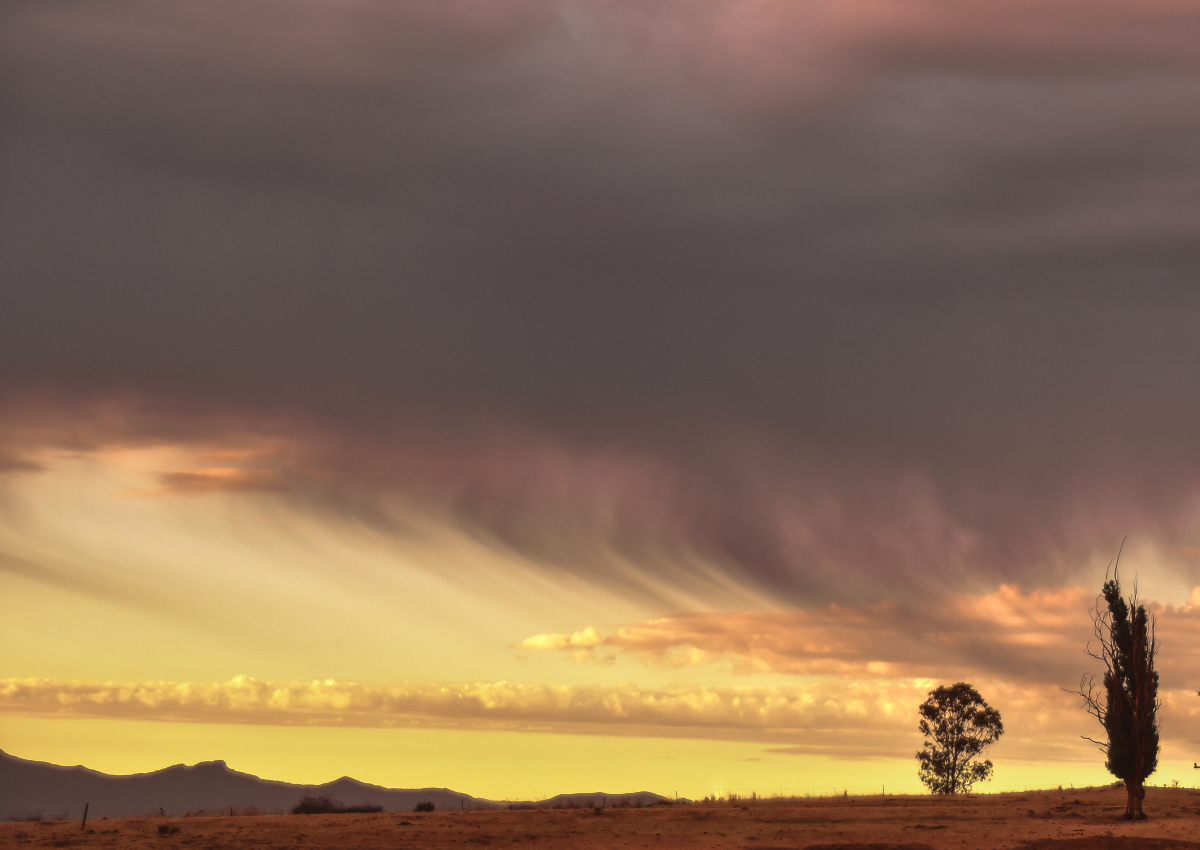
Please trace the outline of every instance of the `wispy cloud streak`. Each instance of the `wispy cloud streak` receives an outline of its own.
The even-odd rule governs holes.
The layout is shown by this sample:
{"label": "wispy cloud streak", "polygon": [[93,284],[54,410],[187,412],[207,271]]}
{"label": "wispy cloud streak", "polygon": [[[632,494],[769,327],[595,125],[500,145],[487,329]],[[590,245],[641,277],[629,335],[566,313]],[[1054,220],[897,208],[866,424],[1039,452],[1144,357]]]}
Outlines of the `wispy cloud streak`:
{"label": "wispy cloud streak", "polygon": [[665,610],[800,607],[832,601],[847,607],[890,599],[913,610],[944,592],[1010,583],[1050,589],[1094,573],[1112,556],[1110,529],[1127,529],[1136,558],[1176,575],[1177,593],[1200,582],[1200,561],[1188,547],[1199,504],[1188,475],[1150,487],[1133,476],[1078,477],[1022,498],[1027,481],[997,480],[984,491],[969,477],[909,469],[893,460],[819,451],[802,438],[754,428],[686,423],[671,433],[612,422],[587,435],[518,417],[425,411],[351,424],[238,405],[139,395],[65,398],[28,396],[9,399],[0,428],[0,447],[28,471],[0,478],[12,500],[37,473],[50,474],[55,458],[85,455],[104,465],[115,451],[163,449],[175,451],[177,467],[152,469],[123,495],[223,497],[265,493],[299,522],[364,525],[397,540],[412,538],[418,528],[439,527],[517,556],[550,575],[566,575],[661,604]]}

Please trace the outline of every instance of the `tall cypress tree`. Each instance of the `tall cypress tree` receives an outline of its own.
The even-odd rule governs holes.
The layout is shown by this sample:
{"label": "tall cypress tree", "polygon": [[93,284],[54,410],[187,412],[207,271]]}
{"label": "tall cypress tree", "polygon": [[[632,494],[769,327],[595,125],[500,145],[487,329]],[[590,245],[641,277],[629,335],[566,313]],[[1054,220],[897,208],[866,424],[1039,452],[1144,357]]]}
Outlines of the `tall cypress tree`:
{"label": "tall cypress tree", "polygon": [[1086,709],[1100,722],[1106,734],[1106,742],[1095,741],[1106,754],[1106,768],[1125,783],[1127,794],[1126,820],[1141,820],[1146,818],[1143,808],[1145,781],[1156,769],[1159,746],[1159,728],[1157,719],[1159,675],[1153,666],[1158,647],[1154,634],[1154,623],[1138,600],[1136,590],[1127,600],[1122,594],[1116,572],[1106,580],[1092,614],[1094,631],[1101,648],[1096,652],[1089,647],[1088,653],[1105,665],[1102,694],[1096,691],[1093,677],[1085,677],[1078,691],[1084,700]]}

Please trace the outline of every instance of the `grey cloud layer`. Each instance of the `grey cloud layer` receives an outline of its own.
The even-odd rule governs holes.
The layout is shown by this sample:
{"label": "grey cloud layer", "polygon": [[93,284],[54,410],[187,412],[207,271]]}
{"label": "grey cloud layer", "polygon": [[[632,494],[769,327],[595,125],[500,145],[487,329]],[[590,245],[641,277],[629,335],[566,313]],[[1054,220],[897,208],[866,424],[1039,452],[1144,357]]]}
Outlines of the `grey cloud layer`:
{"label": "grey cloud layer", "polygon": [[6,356],[43,375],[54,363],[140,377],[242,363],[251,372],[300,365],[353,373],[368,384],[538,406],[681,403],[776,412],[826,430],[885,414],[907,430],[1014,423],[994,403],[999,392],[1048,414],[1100,414],[1096,380],[1133,356],[1113,393],[1139,388],[1140,376],[1195,377],[1177,356],[1196,303],[1186,288],[1195,270],[1195,63],[1179,44],[1196,20],[1169,3],[1134,16],[1114,5],[1086,11],[1090,26],[1078,32],[1079,5],[973,4],[971,17],[945,3],[915,4],[907,15],[880,4],[703,4],[478,4],[153,4],[107,2],[69,10],[17,3],[6,26],[6,255],[22,284],[7,315]]}
{"label": "grey cloud layer", "polygon": [[[505,544],[581,570],[599,542],[643,562],[699,559],[794,598],[852,598],[885,580],[902,589],[1060,575],[1130,532],[1175,545],[1196,543],[1200,356],[1197,215],[1200,198],[1199,15],[1191,3],[709,2],[601,3],[168,2],[111,1],[76,6],[13,2],[0,13],[0,252],[9,282],[0,298],[0,392],[51,384],[62,393],[167,398],[148,434],[263,432],[286,420],[308,448],[296,464],[320,479],[313,501],[383,517],[362,482],[438,503]],[[214,482],[172,478],[180,490]]]}

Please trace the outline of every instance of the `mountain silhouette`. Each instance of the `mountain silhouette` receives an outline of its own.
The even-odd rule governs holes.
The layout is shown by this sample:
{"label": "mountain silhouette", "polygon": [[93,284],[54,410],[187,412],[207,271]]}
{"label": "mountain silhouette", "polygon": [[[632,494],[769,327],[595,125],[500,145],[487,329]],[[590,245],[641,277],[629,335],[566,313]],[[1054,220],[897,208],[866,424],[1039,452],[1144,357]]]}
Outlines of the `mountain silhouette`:
{"label": "mountain silhouette", "polygon": [[[411,811],[418,802],[431,801],[438,810],[481,809],[503,807],[513,803],[488,800],[442,788],[390,789],[345,777],[317,786],[266,780],[229,768],[224,761],[201,762],[193,766],[177,765],[149,773],[117,776],[102,773],[82,766],[68,767],[18,758],[0,750],[0,818],[20,818],[37,815],[47,818],[80,818],[85,804],[89,804],[89,817],[141,816],[163,812],[174,817],[190,812],[216,815],[234,809],[255,808],[264,813],[288,812],[305,795],[329,796],[347,805],[368,804],[382,806],[385,811]],[[648,792],[613,794],[598,792],[585,794],[564,794],[539,802],[523,802],[516,805],[559,806],[600,805],[652,805],[668,798]]]}

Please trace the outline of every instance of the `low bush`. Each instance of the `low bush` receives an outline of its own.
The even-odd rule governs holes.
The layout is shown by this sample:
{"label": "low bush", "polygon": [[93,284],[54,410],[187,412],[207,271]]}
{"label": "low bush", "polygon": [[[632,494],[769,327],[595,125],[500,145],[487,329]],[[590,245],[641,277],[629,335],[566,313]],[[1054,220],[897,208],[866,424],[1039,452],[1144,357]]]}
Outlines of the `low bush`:
{"label": "low bush", "polygon": [[422,801],[417,803],[413,810],[415,812],[431,812],[435,810],[434,802],[429,801]]}
{"label": "low bush", "polygon": [[333,813],[337,814],[354,813],[376,813],[384,811],[382,806],[364,803],[351,806],[345,806],[335,799],[325,795],[307,795],[291,810],[293,814],[322,814]]}
{"label": "low bush", "polygon": [[331,797],[324,795],[305,795],[297,805],[292,808],[292,814],[313,814],[336,813],[343,811],[343,805]]}

